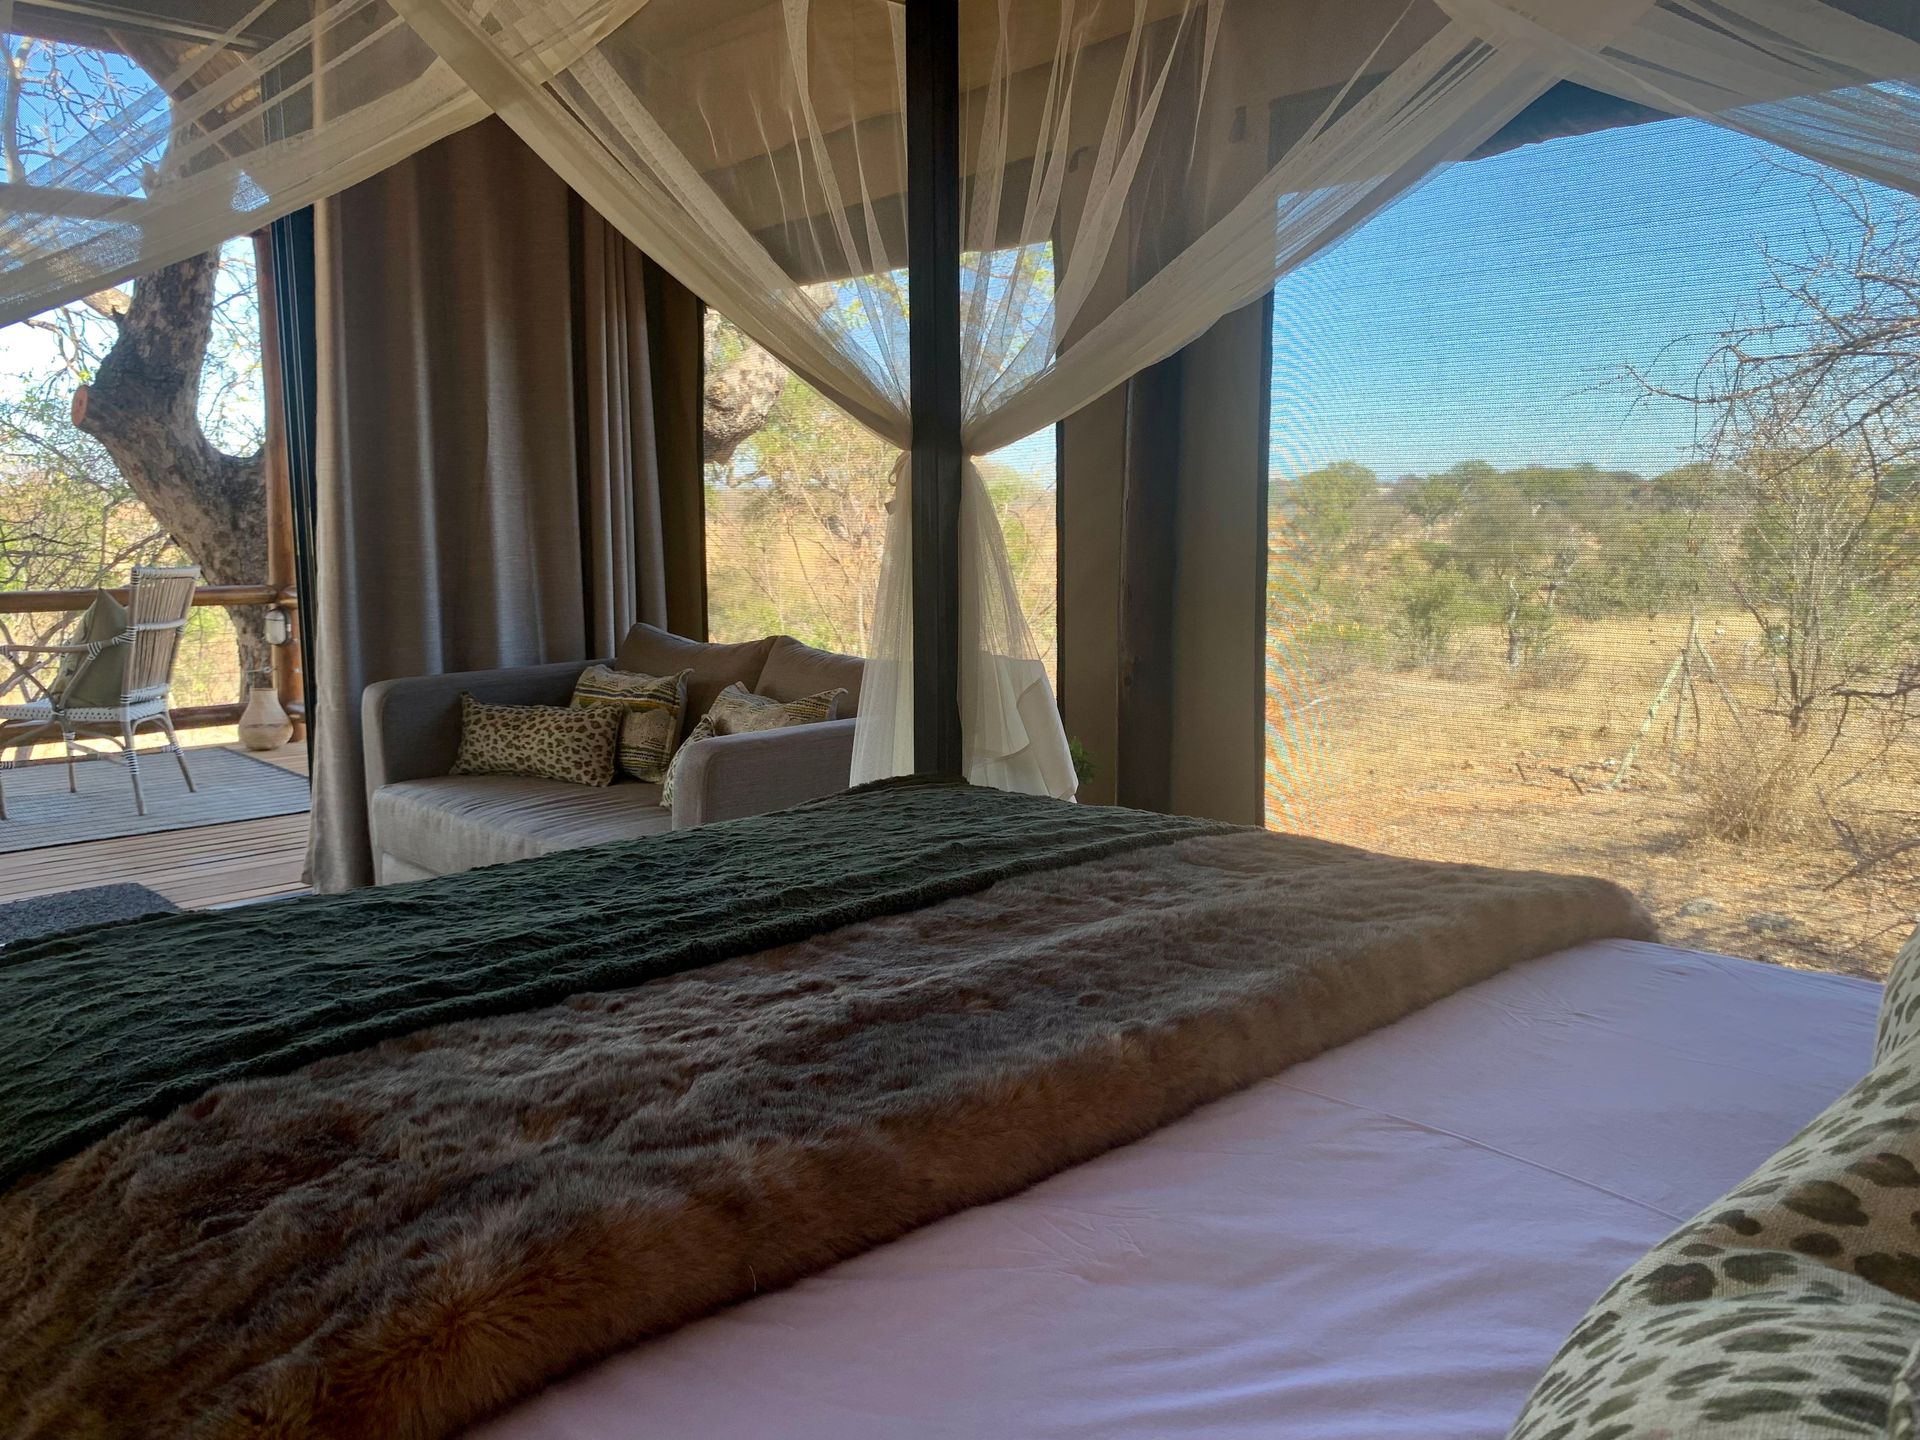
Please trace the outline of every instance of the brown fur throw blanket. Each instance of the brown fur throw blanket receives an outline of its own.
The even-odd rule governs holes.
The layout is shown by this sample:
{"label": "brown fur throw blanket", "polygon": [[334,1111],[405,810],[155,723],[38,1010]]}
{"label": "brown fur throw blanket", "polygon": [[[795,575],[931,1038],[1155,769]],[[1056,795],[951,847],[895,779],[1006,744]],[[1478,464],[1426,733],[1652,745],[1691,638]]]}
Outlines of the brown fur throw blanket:
{"label": "brown fur throw blanket", "polygon": [[116,1437],[445,1437],[584,1362],[1049,1175],[1513,964],[1595,937],[1652,935],[1633,898],[1605,881],[1388,859],[1312,840],[1240,831],[1181,841],[1037,874],[738,959],[523,1013],[448,1023],[276,1076],[225,1084],[161,1119],[138,1120],[0,1197],[0,1434],[22,1440]]}

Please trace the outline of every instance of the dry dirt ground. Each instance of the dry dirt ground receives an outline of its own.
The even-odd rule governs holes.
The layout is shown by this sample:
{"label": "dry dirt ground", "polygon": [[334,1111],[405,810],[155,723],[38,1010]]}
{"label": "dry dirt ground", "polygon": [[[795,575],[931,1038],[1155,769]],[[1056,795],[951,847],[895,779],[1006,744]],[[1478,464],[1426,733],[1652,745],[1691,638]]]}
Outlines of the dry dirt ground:
{"label": "dry dirt ground", "polygon": [[[1342,674],[1304,676],[1285,688],[1304,709],[1285,746],[1269,746],[1269,822],[1373,849],[1416,856],[1605,875],[1633,889],[1655,915],[1669,944],[1882,979],[1901,943],[1920,921],[1920,872],[1913,868],[1833,885],[1852,863],[1824,821],[1793,842],[1731,842],[1706,834],[1691,774],[1699,746],[1720,743],[1710,714],[1701,739],[1685,736],[1670,758],[1664,722],[1655,722],[1626,786],[1607,789],[1678,644],[1666,623],[1589,627],[1591,662],[1582,675],[1555,687],[1523,688],[1508,683],[1499,664],[1456,663],[1444,675],[1360,665]],[[1876,760],[1871,777],[1846,789],[1847,802],[1877,811],[1920,810],[1920,739]],[[1715,658],[1729,672],[1738,671],[1737,632],[1722,631]],[[1766,690],[1729,676],[1737,702],[1758,709]]]}

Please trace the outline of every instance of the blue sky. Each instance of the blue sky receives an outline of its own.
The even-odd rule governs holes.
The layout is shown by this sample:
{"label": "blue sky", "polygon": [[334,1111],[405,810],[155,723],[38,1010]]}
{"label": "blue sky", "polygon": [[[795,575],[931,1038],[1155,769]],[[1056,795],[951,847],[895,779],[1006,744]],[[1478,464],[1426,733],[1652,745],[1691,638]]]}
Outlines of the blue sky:
{"label": "blue sky", "polygon": [[[1482,458],[1498,465],[1583,462],[1655,473],[1688,459],[1695,425],[1691,407],[1675,402],[1639,403],[1619,377],[1626,364],[1652,365],[1669,341],[1716,332],[1751,302],[1765,279],[1761,242],[1783,256],[1806,253],[1836,202],[1818,191],[1804,160],[1702,122],[1675,120],[1561,140],[1453,167],[1280,285],[1276,292],[1272,447],[1275,484],[1335,460],[1359,460],[1389,479]],[[1689,378],[1709,345],[1696,340],[1669,351],[1662,374]],[[1879,190],[1886,204],[1913,203]]]}
{"label": "blue sky", "polygon": [[[1782,254],[1805,253],[1834,202],[1818,192],[1803,163],[1756,141],[1695,121],[1677,120],[1558,141],[1451,168],[1280,285],[1276,293],[1272,427],[1275,483],[1336,460],[1358,459],[1389,479],[1482,458],[1498,465],[1583,462],[1655,473],[1689,458],[1695,416],[1675,402],[1638,403],[1620,373],[1627,364],[1650,365],[1671,341],[1711,335],[1751,302],[1765,278],[1762,243]],[[47,360],[48,338],[16,325],[0,330],[0,371],[35,368]],[[1051,481],[1054,440],[1048,429],[993,458]],[[1668,350],[1664,374],[1684,379],[1711,343],[1703,337]],[[1886,204],[1914,203],[1881,191]]]}

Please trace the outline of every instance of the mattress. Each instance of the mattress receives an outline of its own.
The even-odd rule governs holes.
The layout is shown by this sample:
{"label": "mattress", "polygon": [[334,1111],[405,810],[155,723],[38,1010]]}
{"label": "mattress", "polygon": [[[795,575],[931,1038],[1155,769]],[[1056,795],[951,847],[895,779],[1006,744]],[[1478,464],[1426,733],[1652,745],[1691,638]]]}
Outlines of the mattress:
{"label": "mattress", "polygon": [[1658,1239],[1757,1165],[1867,1069],[1879,985],[1634,942],[1609,940],[1525,964],[1007,1200],[975,1209],[581,1372],[472,1433],[484,1440],[746,1440],[893,1440],[934,1437],[1369,1440],[1503,1436],[1536,1378],[1593,1297]]}

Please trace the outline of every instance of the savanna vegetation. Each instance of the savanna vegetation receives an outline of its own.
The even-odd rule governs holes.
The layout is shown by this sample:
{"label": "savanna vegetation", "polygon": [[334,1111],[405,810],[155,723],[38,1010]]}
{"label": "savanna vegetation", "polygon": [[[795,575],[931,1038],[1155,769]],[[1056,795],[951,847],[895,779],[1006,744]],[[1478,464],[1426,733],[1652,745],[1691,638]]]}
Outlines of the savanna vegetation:
{"label": "savanna vegetation", "polygon": [[1848,188],[1830,192],[1847,220],[1801,260],[1771,260],[1768,285],[1705,346],[1705,364],[1673,381],[1655,355],[1620,376],[1641,403],[1690,406],[1701,441],[1691,460],[1661,474],[1472,462],[1389,479],[1351,462],[1302,474],[1277,496],[1272,535],[1270,810],[1276,821],[1400,849],[1615,873],[1640,885],[1675,935],[1717,949],[1869,971],[1885,963],[1920,911],[1920,218]]}
{"label": "savanna vegetation", "polygon": [[[707,329],[705,471],[709,630],[718,641],[785,633],[830,650],[856,654],[868,652],[897,450],[847,417],[717,314],[709,312]],[[1004,530],[1008,554],[1032,631],[1051,675],[1056,645],[1056,494],[1045,478],[988,457],[981,469]]]}

